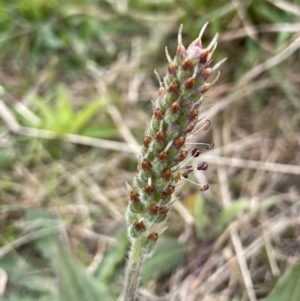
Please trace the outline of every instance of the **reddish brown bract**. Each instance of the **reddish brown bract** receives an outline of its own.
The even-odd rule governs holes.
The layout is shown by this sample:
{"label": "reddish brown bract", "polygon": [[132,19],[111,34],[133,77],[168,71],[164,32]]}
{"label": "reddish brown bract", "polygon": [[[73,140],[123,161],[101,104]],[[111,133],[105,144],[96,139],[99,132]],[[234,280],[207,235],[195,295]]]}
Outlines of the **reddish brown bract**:
{"label": "reddish brown bract", "polygon": [[156,119],[160,121],[161,120],[164,118],[164,114],[162,110],[158,108],[156,108],[154,112],[154,117],[155,115]]}
{"label": "reddish brown bract", "polygon": [[137,192],[133,191],[131,191],[130,194],[130,200],[135,203],[138,203],[139,201],[139,194]]}
{"label": "reddish brown bract", "polygon": [[158,235],[157,233],[152,233],[146,238],[149,240],[156,242],[157,241],[159,236]]}
{"label": "reddish brown bract", "polygon": [[177,113],[180,109],[180,105],[179,101],[175,101],[177,102],[173,102],[170,107],[170,111],[174,114]]}
{"label": "reddish brown bract", "polygon": [[191,77],[187,79],[184,83],[184,84],[187,90],[188,89],[192,89],[194,86],[195,81],[194,78]]}
{"label": "reddish brown bract", "polygon": [[168,67],[168,71],[170,74],[174,74],[176,72],[177,68],[175,64],[173,63],[169,63]]}
{"label": "reddish brown bract", "polygon": [[161,206],[159,207],[158,208],[158,213],[163,214],[167,214],[169,210],[169,206]]}
{"label": "reddish brown bract", "polygon": [[176,55],[180,56],[184,53],[186,52],[186,48],[181,44],[179,44],[176,51]]}
{"label": "reddish brown bract", "polygon": [[160,142],[164,142],[165,139],[165,135],[162,131],[158,131],[155,136],[156,141]]}
{"label": "reddish brown bract", "polygon": [[162,96],[165,92],[166,89],[164,87],[160,87],[158,93],[159,96]]}
{"label": "reddish brown bract", "polygon": [[142,164],[141,162],[141,167],[144,171],[145,170],[149,171],[152,167],[151,163],[146,159],[143,159]]}
{"label": "reddish brown bract", "polygon": [[200,54],[200,58],[199,60],[201,64],[205,64],[208,60],[207,60],[209,52],[207,49],[202,49],[204,50],[201,50]]}
{"label": "reddish brown bract", "polygon": [[176,94],[178,91],[179,87],[176,81],[175,81],[171,83],[168,88],[168,92]]}
{"label": "reddish brown bract", "polygon": [[160,161],[166,161],[167,159],[167,153],[163,151],[159,153],[157,157]]}
{"label": "reddish brown bract", "polygon": [[163,192],[164,197],[165,196],[169,196],[172,195],[175,190],[175,187],[172,185],[168,185]]}
{"label": "reddish brown bract", "polygon": [[138,222],[140,221],[136,221],[134,224],[134,226],[135,230],[143,232],[144,230],[145,232],[145,228],[146,230],[144,223],[142,221]]}
{"label": "reddish brown bract", "polygon": [[154,190],[154,187],[151,185],[146,185],[144,189],[144,191],[148,194],[153,194]]}
{"label": "reddish brown bract", "polygon": [[177,157],[176,160],[178,163],[181,162],[186,159],[187,155],[188,155],[188,151],[181,151]]}
{"label": "reddish brown bract", "polygon": [[202,77],[206,79],[210,76],[212,72],[212,68],[205,68],[202,72]]}
{"label": "reddish brown bract", "polygon": [[188,58],[187,59],[186,58],[182,64],[182,69],[185,70],[191,70],[193,69],[193,65],[191,60]]}
{"label": "reddish brown bract", "polygon": [[145,136],[143,142],[145,148],[149,148],[149,146],[151,142],[151,138],[149,136]]}
{"label": "reddish brown bract", "polygon": [[201,86],[200,90],[202,94],[203,94],[209,90],[210,86],[210,84],[206,83],[205,83]]}
{"label": "reddish brown bract", "polygon": [[175,139],[173,143],[176,148],[180,148],[184,145],[185,141],[185,137],[181,136],[181,137]]}
{"label": "reddish brown bract", "polygon": [[149,207],[149,212],[152,214],[157,214],[158,210],[158,206],[155,204],[151,204]]}
{"label": "reddish brown bract", "polygon": [[198,110],[196,109],[191,110],[188,114],[188,118],[190,121],[194,121],[194,119],[198,117]]}
{"label": "reddish brown bract", "polygon": [[167,181],[168,180],[171,178],[172,174],[172,173],[171,169],[168,169],[164,170],[161,174],[162,178]]}
{"label": "reddish brown bract", "polygon": [[193,121],[193,122],[190,123],[187,128],[186,132],[189,133],[193,131],[197,123]]}

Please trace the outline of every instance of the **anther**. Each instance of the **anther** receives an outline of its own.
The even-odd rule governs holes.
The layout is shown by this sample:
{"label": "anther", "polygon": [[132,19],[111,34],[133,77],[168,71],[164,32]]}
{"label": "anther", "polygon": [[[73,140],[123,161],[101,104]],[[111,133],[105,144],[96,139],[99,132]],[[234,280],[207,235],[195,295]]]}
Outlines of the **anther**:
{"label": "anther", "polygon": [[209,128],[211,123],[210,120],[206,120],[206,122],[198,129],[193,132],[193,135],[197,134],[200,130],[204,130],[205,131]]}
{"label": "anther", "polygon": [[176,138],[173,142],[174,146],[177,148],[181,148],[185,143],[185,137],[181,136],[182,137]]}
{"label": "anther", "polygon": [[215,145],[212,141],[206,148],[206,150],[208,150],[212,149]]}
{"label": "anther", "polygon": [[208,184],[204,184],[206,185],[202,185],[200,188],[200,191],[205,191],[209,189],[209,185]]}
{"label": "anther", "polygon": [[191,152],[191,153],[194,158],[199,157],[201,153],[198,149],[199,148],[194,148]]}
{"label": "anther", "polygon": [[197,165],[197,170],[207,170],[208,168],[208,164],[206,162],[202,162]]}
{"label": "anther", "polygon": [[204,184],[202,184],[196,183],[192,181],[187,178],[184,177],[184,181],[185,180],[195,185],[200,187],[200,191],[204,191],[208,189],[209,189],[209,185],[207,184],[202,185]]}
{"label": "anther", "polygon": [[211,123],[210,120],[206,120],[206,121],[204,125],[203,130],[205,131],[209,128]]}

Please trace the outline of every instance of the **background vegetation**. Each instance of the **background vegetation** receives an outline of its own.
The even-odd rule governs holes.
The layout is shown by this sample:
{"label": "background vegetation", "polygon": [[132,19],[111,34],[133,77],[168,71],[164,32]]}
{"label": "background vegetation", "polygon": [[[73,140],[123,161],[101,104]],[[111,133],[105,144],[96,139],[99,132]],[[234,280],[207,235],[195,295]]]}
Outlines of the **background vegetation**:
{"label": "background vegetation", "polygon": [[186,46],[194,39],[205,22],[210,21],[203,40],[207,45],[215,33],[220,32],[219,45],[215,54],[215,62],[227,57],[227,62],[221,68],[222,75],[205,104],[203,114],[212,121],[210,134],[196,134],[195,141],[215,141],[216,148],[198,158],[209,163],[208,172],[194,174],[195,181],[210,184],[210,190],[200,194],[195,185],[181,185],[177,190],[178,199],[173,205],[168,222],[169,227],[160,240],[155,255],[145,263],[139,300],[186,300],[191,301],[258,300],[266,297],[277,283],[277,288],[267,300],[299,300],[299,269],[300,159],[300,97],[300,3],[296,0],[234,0],[230,1],[188,0],[76,0],[70,1],[48,0],[0,0],[0,88],[0,300],[22,300],[118,300],[122,290],[124,266],[128,247],[124,219],[128,198],[125,181],[130,182],[135,172],[139,147],[142,141],[147,119],[151,117],[151,100],[157,97],[158,84],[153,73],[154,67],[163,77],[167,65],[163,49],[167,45],[171,54],[175,53],[178,27],[183,22],[183,41]]}

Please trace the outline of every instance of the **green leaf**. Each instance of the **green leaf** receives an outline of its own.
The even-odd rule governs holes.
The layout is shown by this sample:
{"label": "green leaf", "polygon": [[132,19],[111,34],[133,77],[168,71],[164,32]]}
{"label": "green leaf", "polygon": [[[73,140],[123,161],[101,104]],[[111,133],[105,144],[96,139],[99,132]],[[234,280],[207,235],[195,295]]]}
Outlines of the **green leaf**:
{"label": "green leaf", "polygon": [[59,290],[58,288],[59,296],[61,301],[112,301],[106,286],[96,281],[97,280],[87,273],[80,263],[75,260],[68,252],[64,250],[58,238],[58,234],[51,231],[55,226],[59,226],[59,221],[42,209],[27,209],[25,215],[25,219],[27,222],[29,229],[49,229],[50,231],[47,236],[42,237],[35,240],[35,244],[38,250],[42,253],[45,258],[49,259],[59,278]]}
{"label": "green leaf", "polygon": [[37,97],[33,97],[32,100],[36,106],[38,110],[39,114],[38,113],[39,116],[42,120],[40,127],[44,129],[52,129],[55,125],[57,122],[57,116],[56,112],[52,109],[50,105],[48,105],[45,101],[47,100]]}
{"label": "green leaf", "polygon": [[142,282],[146,283],[153,279],[156,279],[163,274],[170,272],[173,268],[177,266],[183,261],[184,257],[184,250],[183,246],[178,243],[175,239],[168,238],[164,238],[159,240],[153,256],[145,261],[142,272]]}
{"label": "green leaf", "polygon": [[56,282],[54,278],[50,274],[48,271],[37,269],[37,267],[34,267],[32,263],[28,263],[29,259],[25,260],[15,252],[7,255],[0,259],[0,265],[6,272],[8,276],[9,283],[14,284],[15,287],[21,288],[25,288],[28,293],[55,293],[56,287]]}
{"label": "green leaf", "polygon": [[68,132],[71,127],[72,127],[72,123],[74,122],[74,116],[73,109],[71,103],[70,96],[67,90],[63,85],[59,85],[56,91],[55,90],[56,104],[56,117],[57,119],[56,128],[58,132],[64,133]]}
{"label": "green leaf", "polygon": [[36,231],[44,232],[46,234],[34,240],[35,247],[39,250],[43,257],[50,260],[55,257],[59,249],[59,244],[60,244],[57,233],[57,230],[60,225],[59,221],[56,220],[48,213],[45,210],[37,208],[32,208],[25,210],[25,214],[24,217],[27,224],[27,229],[31,231],[31,232]]}
{"label": "green leaf", "polygon": [[128,246],[128,239],[126,235],[125,230],[121,229],[123,230],[117,235],[118,245],[109,247],[106,251],[103,259],[100,266],[99,267],[98,277],[97,278],[101,281],[99,282],[108,283],[110,281],[112,276],[114,275],[117,270],[117,265],[123,260],[125,255],[126,255],[126,250]]}
{"label": "green leaf", "polygon": [[101,101],[96,101],[86,105],[77,113],[74,120],[72,121],[71,132],[74,133],[76,132],[85,126],[95,114],[97,114],[102,107],[106,104],[106,100],[102,99]]}
{"label": "green leaf", "polygon": [[248,200],[244,200],[242,199],[232,203],[229,207],[225,208],[217,217],[215,221],[215,223],[216,227],[221,228],[225,226],[233,220],[233,219],[250,206],[250,202]]}
{"label": "green leaf", "polygon": [[267,298],[262,299],[259,301],[299,301],[300,291],[300,261],[297,262],[297,263],[293,265],[285,275],[280,278],[272,291]]}
{"label": "green leaf", "polygon": [[25,298],[24,294],[20,295],[19,295],[16,293],[11,293],[10,295],[5,298],[0,296],[0,301],[21,301],[19,300],[26,301],[56,301],[56,299],[52,297],[54,296],[45,295],[41,296],[37,299],[37,297],[32,297],[26,296]]}
{"label": "green leaf", "polygon": [[60,301],[112,301],[112,299],[108,292],[107,287],[100,283],[94,278],[86,272],[84,268],[69,255],[61,251],[56,258],[55,263],[56,268],[59,276],[60,281],[59,292]]}
{"label": "green leaf", "polygon": [[93,125],[86,127],[82,130],[80,132],[81,135],[90,137],[106,139],[116,137],[120,136],[119,135],[119,131],[111,125],[107,124],[100,124],[96,125]]}
{"label": "green leaf", "polygon": [[207,224],[207,214],[205,206],[205,201],[200,193],[195,196],[197,198],[194,205],[194,210],[196,226],[197,233],[199,237],[204,237],[205,232],[205,228]]}

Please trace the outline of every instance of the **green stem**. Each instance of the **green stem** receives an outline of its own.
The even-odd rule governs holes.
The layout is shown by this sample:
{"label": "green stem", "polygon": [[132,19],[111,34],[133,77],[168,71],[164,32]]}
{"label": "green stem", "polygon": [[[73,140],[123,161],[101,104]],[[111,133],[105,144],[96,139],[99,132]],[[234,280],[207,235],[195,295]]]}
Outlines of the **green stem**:
{"label": "green stem", "polygon": [[144,257],[142,245],[142,240],[143,240],[140,236],[140,238],[133,239],[131,244],[131,248],[125,274],[125,280],[124,297],[123,301],[134,301],[136,296],[136,292],[138,287],[139,282],[139,278]]}

